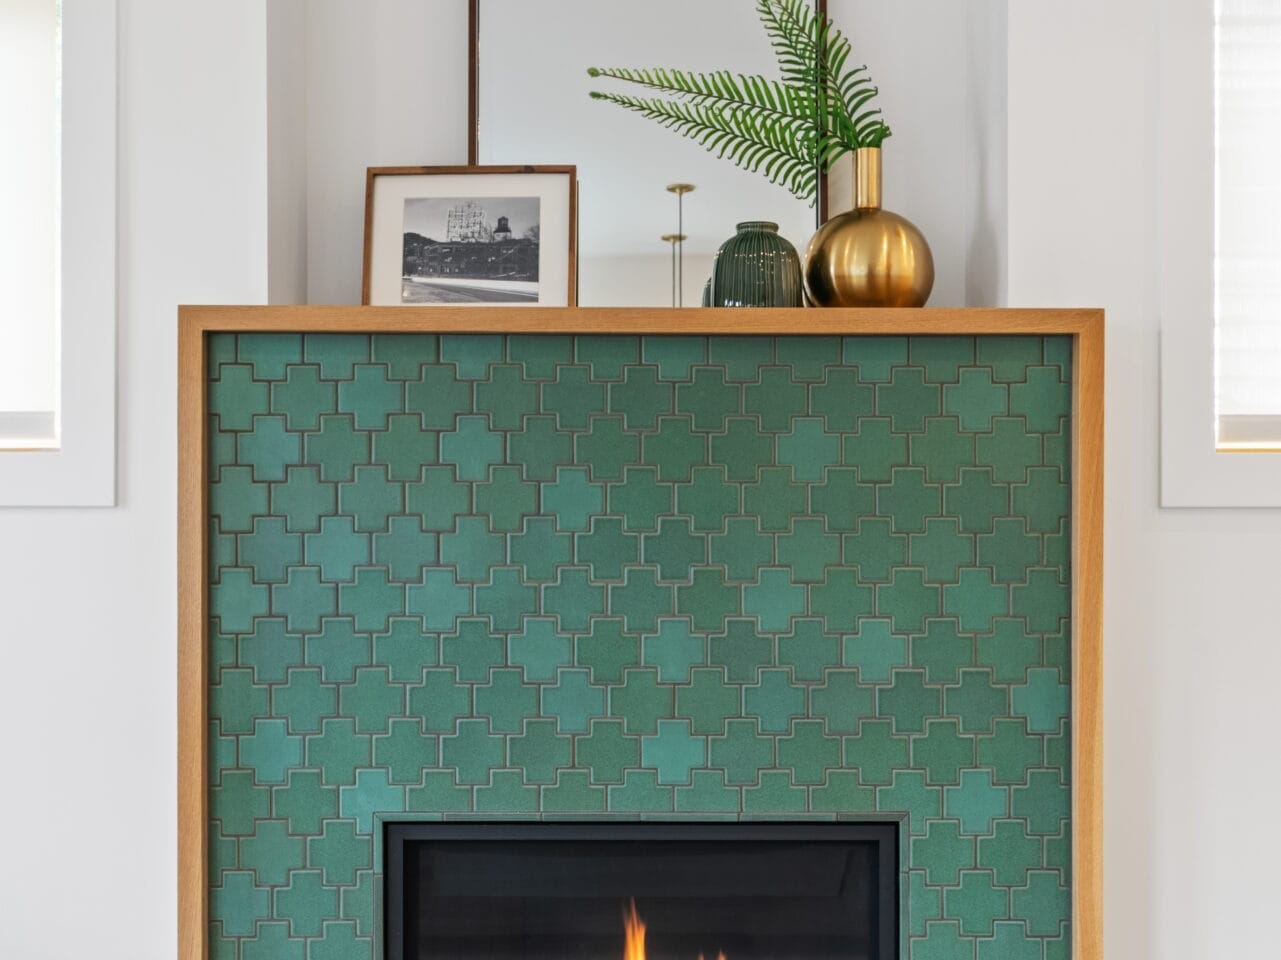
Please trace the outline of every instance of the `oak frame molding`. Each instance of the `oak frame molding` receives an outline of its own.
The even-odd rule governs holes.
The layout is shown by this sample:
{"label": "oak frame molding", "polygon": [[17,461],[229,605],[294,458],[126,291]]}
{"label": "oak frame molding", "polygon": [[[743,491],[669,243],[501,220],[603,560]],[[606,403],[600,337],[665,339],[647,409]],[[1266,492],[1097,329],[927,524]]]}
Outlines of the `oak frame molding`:
{"label": "oak frame molding", "polygon": [[1073,427],[1072,446],[1072,960],[1103,960],[1102,673],[1104,434],[1104,314],[1099,309],[876,309],[850,310],[662,308],[488,308],[328,306],[184,306],[179,308],[178,393],[178,812],[178,957],[182,960],[208,960],[208,828],[207,335],[220,332],[449,333],[763,335],[1064,335],[1073,337],[1072,394]]}

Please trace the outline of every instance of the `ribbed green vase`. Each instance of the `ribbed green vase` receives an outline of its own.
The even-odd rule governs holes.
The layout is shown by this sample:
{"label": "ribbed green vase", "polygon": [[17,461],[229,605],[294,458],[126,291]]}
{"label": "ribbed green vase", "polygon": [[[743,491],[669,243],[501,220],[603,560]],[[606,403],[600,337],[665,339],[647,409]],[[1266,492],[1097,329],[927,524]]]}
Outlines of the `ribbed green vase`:
{"label": "ribbed green vase", "polygon": [[711,305],[718,307],[799,307],[803,305],[802,271],[799,256],[792,244],[778,234],[778,224],[765,221],[750,221],[737,224],[737,233],[723,244],[716,255],[711,282]]}

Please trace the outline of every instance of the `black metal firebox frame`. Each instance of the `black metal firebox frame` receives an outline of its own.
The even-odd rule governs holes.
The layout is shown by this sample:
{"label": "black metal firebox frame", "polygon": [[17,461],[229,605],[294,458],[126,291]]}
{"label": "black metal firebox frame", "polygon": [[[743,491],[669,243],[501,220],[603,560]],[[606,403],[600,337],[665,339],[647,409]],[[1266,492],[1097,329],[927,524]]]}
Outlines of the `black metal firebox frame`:
{"label": "black metal firebox frame", "polygon": [[878,952],[876,960],[898,960],[900,954],[899,825],[898,821],[820,822],[547,822],[541,821],[467,822],[417,822],[388,820],[383,822],[384,895],[383,900],[384,960],[405,960],[405,935],[406,923],[405,884],[406,847],[413,843],[439,841],[486,841],[518,843],[531,840],[636,841],[714,841],[732,843],[807,842],[864,842],[876,847]]}

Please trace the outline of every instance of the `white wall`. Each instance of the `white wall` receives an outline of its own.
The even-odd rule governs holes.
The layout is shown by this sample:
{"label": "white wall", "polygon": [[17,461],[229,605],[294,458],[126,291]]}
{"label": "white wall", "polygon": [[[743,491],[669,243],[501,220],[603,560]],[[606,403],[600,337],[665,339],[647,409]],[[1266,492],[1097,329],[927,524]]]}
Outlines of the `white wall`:
{"label": "white wall", "polygon": [[968,134],[964,156],[968,204],[965,220],[965,287],[963,303],[970,306],[1005,306],[1008,301],[1008,244],[1009,240],[1008,181],[1008,148],[1007,3],[1003,0],[978,0],[970,5],[965,30],[969,55],[965,81]]}
{"label": "white wall", "polygon": [[268,199],[268,302],[272,304],[307,303],[308,147],[306,9],[307,0],[270,0],[266,3]]}
{"label": "white wall", "polygon": [[829,0],[829,14],[850,39],[855,63],[866,63],[880,91],[878,101],[893,132],[884,145],[884,205],[913,221],[931,243],[937,277],[929,306],[983,306],[1004,304],[1005,280],[999,265],[1005,242],[1004,43],[1005,2],[992,0]]}
{"label": "white wall", "polygon": [[264,0],[222,0],[208,4],[171,0],[122,0],[120,7],[119,414],[120,507],[109,510],[0,510],[0,823],[6,825],[0,863],[0,956],[8,960],[64,960],[89,954],[102,960],[161,960],[175,956],[175,511],[175,306],[182,302],[264,302],[267,293],[264,44]]}
{"label": "white wall", "polygon": [[306,0],[307,292],[310,303],[360,303],[366,167],[374,166],[465,164],[467,159],[467,3],[412,0]]}
{"label": "white wall", "polygon": [[[668,307],[672,301],[672,262],[670,250],[649,256],[627,255],[609,257],[583,256],[580,246],[579,269],[579,304],[584,307],[619,305]],[[687,250],[680,270],[684,306],[700,306],[704,287],[710,277],[714,261],[714,254],[697,254]]]}
{"label": "white wall", "polygon": [[[0,956],[22,960],[64,960],[90,950],[101,960],[163,960],[174,955],[175,306],[182,302],[265,302],[268,293],[264,0],[122,0],[120,406],[121,507],[108,511],[0,511],[0,730],[0,821],[8,826],[0,875]],[[1011,3],[1009,25],[1009,297],[1015,305],[1100,305],[1109,311],[1106,656],[1106,792],[1107,956],[1132,960],[1187,960],[1270,955],[1281,825],[1272,812],[1281,789],[1275,741],[1281,718],[1275,687],[1281,660],[1275,601],[1281,513],[1163,511],[1157,508],[1157,346],[1154,167],[1155,0],[1081,0],[1070,13],[1047,0]],[[108,883],[91,866],[72,912],[65,909],[64,862],[48,856],[50,835],[74,830],[77,856],[113,870]],[[360,261],[337,277],[310,277],[316,291],[349,291]],[[336,168],[329,175],[345,217],[358,195]],[[405,152],[394,143],[344,161],[352,169]],[[358,95],[341,112],[356,113]]]}
{"label": "white wall", "polygon": [[1281,821],[1274,815],[1281,779],[1276,740],[1281,728],[1281,700],[1275,688],[1281,665],[1281,622],[1275,614],[1281,511],[1161,511],[1158,504],[1157,121],[1157,0],[1081,0],[1068,9],[1050,0],[1019,0],[1009,5],[1009,296],[1012,306],[1099,305],[1108,311],[1105,656],[1105,856],[1107,957],[1152,960],[1202,960],[1275,954],[1276,863],[1281,857]]}

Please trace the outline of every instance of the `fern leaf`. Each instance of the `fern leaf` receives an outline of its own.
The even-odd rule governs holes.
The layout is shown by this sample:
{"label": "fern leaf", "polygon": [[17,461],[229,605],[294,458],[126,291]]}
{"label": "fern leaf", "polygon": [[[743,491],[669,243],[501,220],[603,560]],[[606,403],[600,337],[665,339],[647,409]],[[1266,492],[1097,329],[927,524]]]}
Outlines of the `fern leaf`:
{"label": "fern leaf", "polygon": [[589,75],[637,85],[662,96],[642,97],[592,91],[591,96],[624,107],[701,144],[705,149],[747,170],[758,172],[803,199],[814,199],[817,169],[828,170],[844,154],[864,146],[879,146],[891,133],[878,108],[869,106],[878,94],[865,65],[847,67],[852,51],[850,42],[828,17],[816,14],[811,0],[756,0],[757,13],[774,50],[782,81],[721,70],[702,73],[670,68],[588,68]]}
{"label": "fern leaf", "polygon": [[801,118],[787,118],[782,122],[754,115],[745,108],[714,109],[705,105],[593,91],[592,98],[613,103],[635,112],[693,140],[714,154],[752,172],[764,172],[772,182],[782,185],[800,199],[811,199],[815,193],[812,164],[814,133],[808,122]]}
{"label": "fern leaf", "polygon": [[726,71],[699,73],[661,69],[604,68],[594,67],[587,70],[590,77],[616,80],[633,84],[693,103],[748,107],[767,113],[782,116],[802,110],[814,110],[804,104],[807,96],[812,103],[815,93],[795,90],[789,92],[799,95],[792,110],[781,109],[789,91],[785,84],[759,76],[736,75]]}
{"label": "fern leaf", "polygon": [[757,12],[774,49],[781,73],[787,82],[813,87],[818,81],[819,62],[815,45],[817,17],[810,0],[757,0]]}

